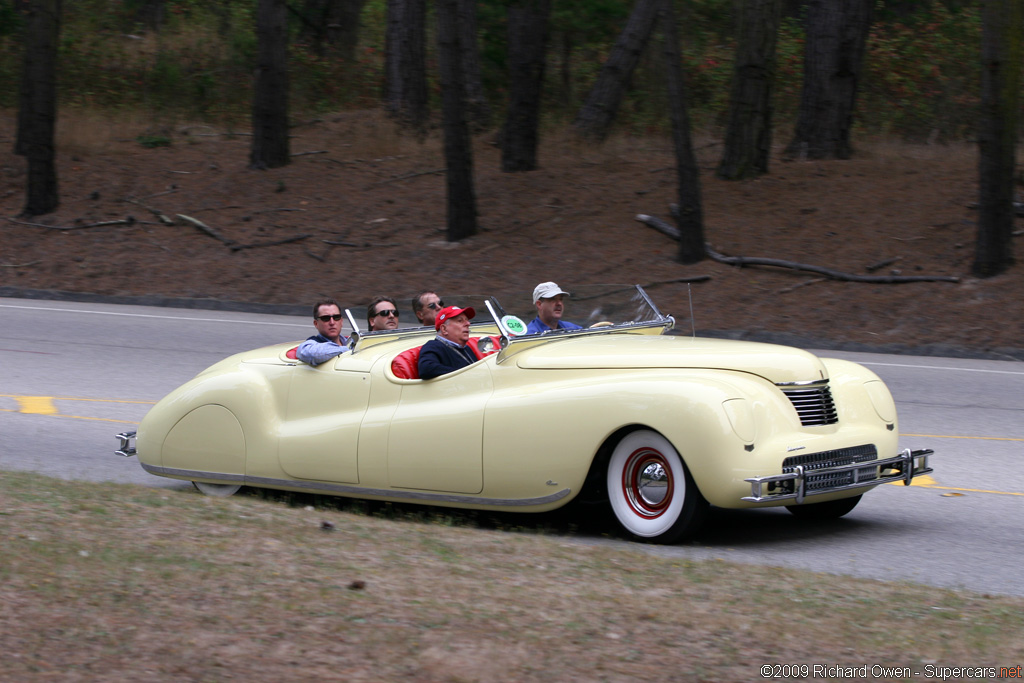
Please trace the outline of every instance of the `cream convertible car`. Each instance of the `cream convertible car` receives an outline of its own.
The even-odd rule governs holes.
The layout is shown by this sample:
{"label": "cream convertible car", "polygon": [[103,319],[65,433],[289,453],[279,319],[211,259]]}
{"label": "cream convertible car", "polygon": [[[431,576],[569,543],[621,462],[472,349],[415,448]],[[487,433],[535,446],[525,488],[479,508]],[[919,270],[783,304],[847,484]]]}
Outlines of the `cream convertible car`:
{"label": "cream convertible car", "polygon": [[709,504],[726,508],[785,506],[797,515],[834,518],[849,512],[869,488],[930,472],[927,450],[897,452],[897,409],[884,383],[865,367],[787,347],[671,334],[674,318],[661,314],[640,287],[627,287],[598,299],[576,292],[569,304],[570,317],[586,325],[583,329],[526,336],[522,318],[507,313],[495,299],[458,302],[478,310],[471,330],[480,359],[466,368],[432,380],[415,379],[415,355],[435,333],[427,327],[352,335],[351,352],[313,368],[294,360],[295,342],[244,352],[217,363],[160,401],[143,420],[137,433],[122,433],[121,455],[135,455],[151,474],[193,481],[206,493],[228,495],[243,485],[373,499],[491,510],[545,512],[579,500],[606,500],[623,528],[637,539],[668,543],[696,530]]}

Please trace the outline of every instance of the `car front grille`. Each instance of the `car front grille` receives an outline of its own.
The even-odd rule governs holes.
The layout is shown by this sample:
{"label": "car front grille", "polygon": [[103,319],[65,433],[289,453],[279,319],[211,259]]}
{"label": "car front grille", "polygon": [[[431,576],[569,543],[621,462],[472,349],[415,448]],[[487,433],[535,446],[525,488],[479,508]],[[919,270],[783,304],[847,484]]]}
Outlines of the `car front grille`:
{"label": "car front grille", "polygon": [[838,416],[827,380],[824,382],[807,385],[779,385],[779,387],[791,402],[796,410],[803,426],[817,426],[834,424],[838,422]]}
{"label": "car front grille", "polygon": [[[877,451],[873,443],[847,448],[788,457],[783,462],[783,473],[788,474],[794,472],[796,466],[802,465],[806,474],[806,491],[847,485],[854,483],[854,471],[814,475],[813,471],[817,470],[877,460]],[[856,482],[866,482],[878,477],[877,467],[874,465],[856,470]]]}

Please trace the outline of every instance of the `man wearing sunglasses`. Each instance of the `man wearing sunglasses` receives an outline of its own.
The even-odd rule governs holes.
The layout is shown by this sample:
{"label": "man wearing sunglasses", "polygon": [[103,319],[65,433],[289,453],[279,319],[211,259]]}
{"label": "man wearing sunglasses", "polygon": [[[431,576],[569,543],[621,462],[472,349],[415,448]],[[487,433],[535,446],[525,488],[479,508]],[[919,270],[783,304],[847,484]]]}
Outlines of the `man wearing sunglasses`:
{"label": "man wearing sunglasses", "polygon": [[395,301],[393,298],[385,296],[378,296],[368,305],[367,312],[367,320],[370,331],[390,330],[398,327],[399,319],[399,315]]}
{"label": "man wearing sunglasses", "polygon": [[425,326],[434,327],[436,313],[446,305],[440,298],[435,291],[425,290],[412,299],[412,309],[420,325]]}
{"label": "man wearing sunglasses", "polygon": [[342,315],[339,304],[332,299],[322,299],[313,306],[313,323],[318,332],[300,344],[296,351],[296,356],[300,361],[312,365],[318,365],[347,351],[347,339],[341,335],[342,322]]}

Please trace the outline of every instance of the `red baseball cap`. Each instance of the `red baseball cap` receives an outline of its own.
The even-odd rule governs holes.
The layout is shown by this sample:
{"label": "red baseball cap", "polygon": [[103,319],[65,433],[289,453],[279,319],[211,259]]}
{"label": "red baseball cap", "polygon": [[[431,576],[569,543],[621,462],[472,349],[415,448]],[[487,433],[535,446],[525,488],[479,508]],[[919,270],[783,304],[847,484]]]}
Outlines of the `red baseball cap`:
{"label": "red baseball cap", "polygon": [[473,319],[475,316],[475,310],[471,307],[461,308],[454,306],[448,306],[441,309],[437,314],[435,318],[435,330],[438,330],[443,322],[459,315],[465,313],[468,319]]}

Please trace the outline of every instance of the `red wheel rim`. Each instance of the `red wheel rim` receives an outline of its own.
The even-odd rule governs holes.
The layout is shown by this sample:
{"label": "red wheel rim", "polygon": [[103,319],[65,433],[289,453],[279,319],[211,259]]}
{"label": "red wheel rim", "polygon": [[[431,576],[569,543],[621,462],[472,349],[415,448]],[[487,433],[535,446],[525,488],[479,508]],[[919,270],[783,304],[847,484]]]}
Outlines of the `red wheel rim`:
{"label": "red wheel rim", "polygon": [[633,512],[639,516],[649,519],[657,518],[664,513],[671,503],[674,493],[674,481],[669,461],[658,451],[649,447],[643,447],[634,451],[627,459],[622,472],[622,487],[624,496]]}

